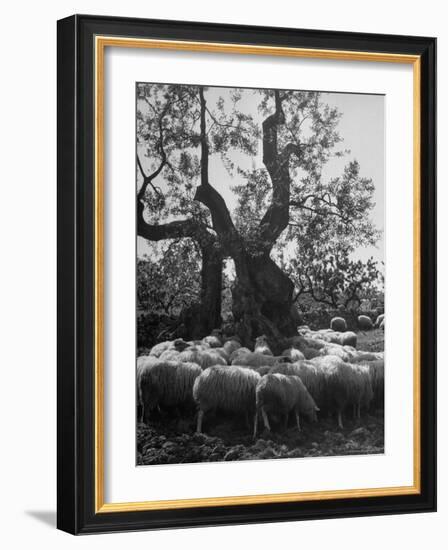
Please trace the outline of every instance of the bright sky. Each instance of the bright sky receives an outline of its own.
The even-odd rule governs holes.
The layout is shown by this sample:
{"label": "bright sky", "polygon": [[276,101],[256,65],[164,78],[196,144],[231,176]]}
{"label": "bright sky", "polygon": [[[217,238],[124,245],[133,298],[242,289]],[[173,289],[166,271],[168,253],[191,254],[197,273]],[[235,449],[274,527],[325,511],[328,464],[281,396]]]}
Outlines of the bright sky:
{"label": "bright sky", "polygon": [[[381,232],[384,228],[384,147],[384,96],[340,93],[322,93],[322,101],[338,108],[342,115],[337,129],[344,141],[338,145],[338,149],[349,149],[350,153],[341,158],[332,158],[327,165],[324,174],[328,179],[341,175],[344,167],[350,160],[357,159],[360,164],[362,177],[371,178],[375,186],[374,200],[376,204],[370,217]],[[237,174],[230,176],[218,155],[212,155],[209,160],[209,182],[222,194],[231,212],[236,204],[236,198],[231,188],[244,180]],[[365,260],[372,256],[380,262],[384,257],[384,235],[382,235],[376,247],[368,247],[358,248],[354,254],[355,257]],[[241,168],[262,167],[262,151],[260,146],[256,158],[250,158],[238,152],[230,152],[229,157]],[[259,96],[245,92],[239,106],[244,112],[252,114],[255,120],[261,124],[262,118],[257,109]],[[209,88],[204,95],[210,108],[219,97],[228,98],[230,88]],[[151,244],[139,237],[137,245],[138,255],[151,254]],[[163,189],[164,185],[163,178],[159,177],[157,184]],[[145,158],[142,162],[145,168]]]}

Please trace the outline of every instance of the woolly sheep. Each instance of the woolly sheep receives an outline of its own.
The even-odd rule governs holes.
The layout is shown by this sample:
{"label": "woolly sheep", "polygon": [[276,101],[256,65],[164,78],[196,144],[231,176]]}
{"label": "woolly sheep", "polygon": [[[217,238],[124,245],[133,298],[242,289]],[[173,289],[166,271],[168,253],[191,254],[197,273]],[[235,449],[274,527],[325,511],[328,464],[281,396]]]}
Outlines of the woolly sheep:
{"label": "woolly sheep", "polygon": [[340,341],[339,343],[344,346],[350,346],[354,348],[356,348],[357,344],[357,336],[354,332],[350,331],[340,334]]}
{"label": "woolly sheep", "polygon": [[142,421],[143,403],[141,394],[141,390],[140,383],[142,374],[146,368],[158,361],[158,357],[147,355],[149,356],[141,356],[137,358],[136,367],[136,376],[137,398],[137,415],[138,421]]}
{"label": "woolly sheep", "polygon": [[318,349],[317,349],[309,347],[303,349],[303,353],[305,357],[306,360],[309,360],[320,355],[320,353]]}
{"label": "woolly sheep", "polygon": [[240,347],[240,348],[231,353],[229,358],[230,364],[237,358],[249,353],[249,354],[252,353],[250,349],[246,347]]}
{"label": "woolly sheep", "polygon": [[159,357],[164,352],[168,350],[172,350],[180,352],[187,348],[189,345],[189,343],[184,341],[181,337],[172,341],[166,341],[155,345],[151,350],[150,355],[152,356]]}
{"label": "woolly sheep", "polygon": [[158,357],[160,360],[173,361],[177,361],[179,357],[180,353],[177,351],[173,349],[167,349]]}
{"label": "woolly sheep", "polygon": [[209,345],[213,348],[222,347],[223,344],[222,339],[222,331],[219,329],[214,329],[209,336],[204,337],[201,341]]}
{"label": "woolly sheep", "polygon": [[358,325],[361,330],[370,330],[373,328],[373,324],[371,318],[366,315],[359,315],[357,321],[358,321]]}
{"label": "woolly sheep", "polygon": [[196,379],[193,389],[193,396],[199,408],[197,420],[197,433],[201,433],[204,414],[210,411],[221,410],[225,412],[243,413],[246,417],[246,415],[255,413],[255,389],[258,382],[261,378],[259,373],[254,370],[237,366],[231,366],[227,367],[219,366],[213,366],[201,373]]}
{"label": "woolly sheep", "polygon": [[178,355],[177,360],[181,362],[193,362],[198,364],[204,369],[214,365],[228,365],[227,360],[223,358],[221,354],[213,349],[204,350],[197,347],[193,347],[195,348],[188,349]]}
{"label": "woolly sheep", "polygon": [[283,351],[281,355],[285,357],[289,357],[293,362],[303,360],[305,359],[305,356],[303,352],[294,347],[291,347]]}
{"label": "woolly sheep", "polygon": [[273,366],[278,363],[282,362],[286,362],[290,361],[289,358],[280,356],[281,357],[275,357],[253,352],[248,352],[234,358],[231,364],[237,365],[256,366],[254,367],[265,366]]}
{"label": "woolly sheep", "polygon": [[242,347],[240,342],[236,340],[227,340],[223,345],[224,350],[228,355],[230,357],[232,353],[241,348]]}
{"label": "woolly sheep", "polygon": [[379,360],[368,362],[363,364],[369,369],[370,378],[372,387],[373,395],[372,405],[377,408],[380,408],[384,406],[384,360],[378,359]]}
{"label": "woolly sheep", "polygon": [[255,343],[254,352],[256,353],[260,353],[266,355],[273,356],[273,354],[270,348],[267,339],[268,338],[264,335],[261,336],[256,338]]}
{"label": "woolly sheep", "polygon": [[202,372],[201,368],[195,363],[183,363],[171,361],[158,361],[146,364],[139,374],[139,393],[143,406],[142,415],[144,422],[148,422],[150,412],[159,406],[165,407],[179,406],[192,404],[192,392],[194,381]]}
{"label": "woolly sheep", "polygon": [[380,328],[381,324],[384,321],[385,317],[385,313],[378,315],[374,324],[374,325],[376,328]]}
{"label": "woolly sheep", "polygon": [[266,374],[258,383],[256,389],[256,411],[254,423],[254,439],[257,437],[258,413],[261,412],[265,427],[270,432],[270,427],[268,417],[268,412],[273,412],[282,414],[285,420],[284,426],[287,427],[287,420],[291,411],[295,412],[297,427],[300,432],[300,414],[304,414],[309,417],[311,421],[317,421],[317,417],[316,413],[319,409],[310,394],[301,380],[298,376],[288,376],[280,374]]}
{"label": "woolly sheep", "polygon": [[335,317],[331,319],[330,324],[330,328],[335,331],[340,332],[345,332],[347,329],[347,324],[344,318],[340,317]]}
{"label": "woolly sheep", "polygon": [[355,383],[355,393],[353,405],[354,417],[360,419],[361,415],[361,408],[369,409],[373,398],[373,392],[369,367],[362,365],[354,365]]}
{"label": "woolly sheep", "polygon": [[329,408],[337,413],[338,427],[343,428],[342,416],[343,412],[347,406],[357,404],[359,397],[359,384],[358,377],[356,373],[356,367],[348,364],[341,361],[340,363],[336,363],[323,369],[323,373],[325,377],[327,403]]}
{"label": "woolly sheep", "polygon": [[382,358],[378,353],[374,352],[369,352],[358,350],[356,354],[349,362],[356,363],[372,361],[375,361]]}
{"label": "woolly sheep", "polygon": [[336,356],[340,358],[344,361],[346,362],[349,360],[350,356],[347,351],[345,351],[343,347],[339,345],[335,344],[331,344],[326,346],[320,350],[320,354],[321,356],[332,355]]}

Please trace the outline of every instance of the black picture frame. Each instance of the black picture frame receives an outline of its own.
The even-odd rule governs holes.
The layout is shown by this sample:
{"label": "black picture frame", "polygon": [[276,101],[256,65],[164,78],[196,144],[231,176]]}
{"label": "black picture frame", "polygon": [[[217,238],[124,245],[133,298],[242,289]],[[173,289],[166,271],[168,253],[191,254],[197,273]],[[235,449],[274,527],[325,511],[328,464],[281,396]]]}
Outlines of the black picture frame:
{"label": "black picture frame", "polygon": [[[436,511],[436,150],[436,38],[261,27],[78,15],[58,21],[58,248],[58,384],[57,414],[58,420],[57,527],[72,534],[300,520]],[[363,52],[378,52],[419,56],[421,61],[421,168],[420,179],[421,209],[421,390],[421,490],[419,494],[272,503],[180,509],[109,512],[95,513],[95,454],[94,303],[95,220],[94,151],[94,40],[97,35],[242,44]]]}

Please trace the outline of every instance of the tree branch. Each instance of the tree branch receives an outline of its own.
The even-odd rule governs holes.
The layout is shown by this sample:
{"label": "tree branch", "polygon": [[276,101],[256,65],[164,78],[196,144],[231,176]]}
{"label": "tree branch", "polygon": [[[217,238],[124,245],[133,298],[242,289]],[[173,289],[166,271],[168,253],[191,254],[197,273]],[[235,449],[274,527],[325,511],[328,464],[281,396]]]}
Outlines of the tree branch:
{"label": "tree branch", "polygon": [[200,109],[201,113],[200,120],[201,167],[201,184],[197,187],[194,199],[199,201],[207,207],[211,214],[214,229],[222,239],[222,241],[230,239],[240,239],[232,220],[226,204],[223,198],[218,191],[211,186],[208,179],[208,171],[209,149],[206,128],[206,104],[203,87],[199,87]]}
{"label": "tree branch", "polygon": [[263,121],[262,127],[263,131],[263,162],[269,174],[272,185],[272,196],[270,204],[260,223],[260,236],[266,252],[269,252],[282,232],[287,227],[289,220],[290,181],[289,166],[289,160],[283,151],[279,153],[278,146],[278,128],[285,123],[285,116],[282,107],[282,101],[280,93],[277,89],[274,93],[275,105],[275,111]]}

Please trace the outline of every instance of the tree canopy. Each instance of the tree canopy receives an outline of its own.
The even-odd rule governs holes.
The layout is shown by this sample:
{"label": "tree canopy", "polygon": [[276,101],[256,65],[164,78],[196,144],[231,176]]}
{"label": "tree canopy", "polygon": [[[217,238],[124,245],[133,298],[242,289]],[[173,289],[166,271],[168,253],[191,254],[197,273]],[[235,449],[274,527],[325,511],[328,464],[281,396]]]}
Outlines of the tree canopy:
{"label": "tree canopy", "polygon": [[[361,167],[355,159],[348,159],[341,175],[328,177],[326,169],[331,159],[349,154],[342,148],[337,126],[342,114],[324,101],[324,95],[318,92],[213,88],[189,85],[167,85],[142,83],[137,85],[137,234],[150,242],[187,239],[193,242],[202,266],[197,297],[202,303],[204,329],[219,324],[223,260],[230,257],[234,262],[233,310],[238,332],[249,339],[261,332],[276,336],[293,332],[297,319],[293,312],[294,304],[302,293],[331,306],[359,302],[360,290],[380,282],[380,271],[374,259],[365,262],[355,259],[353,254],[359,246],[376,245],[379,234],[369,216],[373,206],[374,182],[361,176]],[[188,263],[180,262],[179,271],[191,268]],[[207,312],[211,309],[215,312],[211,319]]]}

